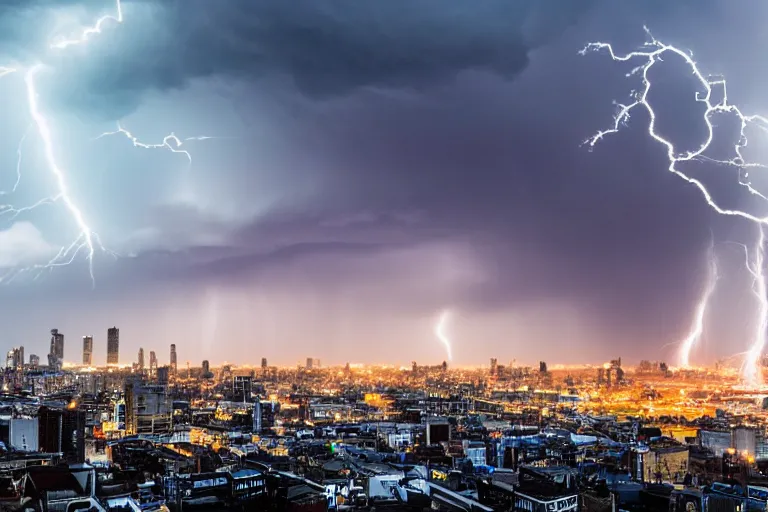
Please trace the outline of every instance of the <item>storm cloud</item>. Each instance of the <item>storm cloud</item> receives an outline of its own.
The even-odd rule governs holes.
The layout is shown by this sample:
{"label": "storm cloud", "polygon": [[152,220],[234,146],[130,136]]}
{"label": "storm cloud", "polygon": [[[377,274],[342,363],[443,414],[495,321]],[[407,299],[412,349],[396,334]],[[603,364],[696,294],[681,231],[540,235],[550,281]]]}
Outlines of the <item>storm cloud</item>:
{"label": "storm cloud", "polygon": [[[112,10],[111,2],[0,2],[2,64],[45,63],[37,85],[69,186],[90,224],[120,257],[97,253],[95,290],[81,259],[34,282],[18,280],[0,291],[9,307],[0,315],[11,339],[45,350],[45,332],[54,325],[71,336],[119,325],[131,350],[157,348],[176,340],[185,357],[206,357],[214,361],[246,355],[287,363],[306,354],[341,363],[362,339],[372,349],[361,360],[435,360],[434,314],[447,306],[456,312],[457,361],[476,364],[490,357],[598,361],[620,355],[636,359],[677,340],[687,326],[705,271],[711,226],[720,240],[752,241],[748,228],[716,222],[696,191],[665,171],[663,149],[645,137],[642,114],[633,119],[629,129],[589,152],[579,143],[611,120],[613,99],[623,100],[635,85],[625,77],[626,69],[598,56],[580,57],[577,53],[587,41],[606,38],[630,50],[643,42],[642,23],[648,23],[658,36],[702,52],[701,57],[737,85],[745,71],[717,68],[729,56],[708,43],[727,39],[729,31],[716,29],[725,4],[693,2],[501,1],[276,2],[235,0],[124,1],[125,23],[105,22],[105,32],[63,52],[48,49],[46,42]],[[0,80],[6,110],[0,140],[0,186],[15,177],[16,145],[29,124],[19,75]],[[3,224],[4,235],[29,235],[31,253],[72,240],[73,226],[66,212],[53,205],[16,220],[34,225]],[[713,316],[714,332],[738,345],[752,304],[740,294],[740,255],[717,246],[732,279],[718,288],[717,299],[737,305],[739,315]],[[23,182],[13,204],[30,204],[53,190],[34,135],[24,145]],[[118,119],[143,141],[155,143],[172,130],[182,138],[205,134],[222,138],[185,142],[193,161],[168,151],[136,148],[121,135],[96,139]],[[695,106],[671,104],[666,112],[683,120]],[[723,355],[714,342],[701,358]],[[670,134],[686,137],[684,122]],[[676,86],[680,78],[671,70],[668,82]]]}

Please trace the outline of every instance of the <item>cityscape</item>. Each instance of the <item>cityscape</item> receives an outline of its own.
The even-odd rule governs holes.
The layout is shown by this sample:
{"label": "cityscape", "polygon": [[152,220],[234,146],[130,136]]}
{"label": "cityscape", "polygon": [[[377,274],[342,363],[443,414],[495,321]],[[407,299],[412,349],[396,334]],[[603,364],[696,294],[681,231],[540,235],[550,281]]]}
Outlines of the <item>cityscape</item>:
{"label": "cityscape", "polygon": [[768,510],[768,275],[766,267],[768,104],[762,74],[768,4],[709,0],[662,2],[595,0],[404,0],[257,2],[130,0],[0,0],[0,351],[0,512],[334,511],[485,512],[752,512]]}

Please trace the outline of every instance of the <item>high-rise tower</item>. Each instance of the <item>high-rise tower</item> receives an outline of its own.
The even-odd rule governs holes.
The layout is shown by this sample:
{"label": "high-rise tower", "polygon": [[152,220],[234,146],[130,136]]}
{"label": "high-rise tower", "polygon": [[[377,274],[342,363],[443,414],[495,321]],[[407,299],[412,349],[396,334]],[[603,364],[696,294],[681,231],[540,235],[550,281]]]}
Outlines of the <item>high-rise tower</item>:
{"label": "high-rise tower", "polygon": [[144,349],[140,347],[138,354],[138,364],[139,370],[143,371],[145,366],[144,355]]}
{"label": "high-rise tower", "polygon": [[154,376],[156,374],[158,366],[157,359],[155,351],[150,351],[149,358],[149,368],[150,376]]}
{"label": "high-rise tower", "polygon": [[83,347],[82,364],[86,366],[92,366],[93,341],[93,336],[83,336]]}
{"label": "high-rise tower", "polygon": [[64,349],[64,333],[59,333],[58,329],[51,329],[50,334],[51,332],[50,350],[49,354],[53,357],[48,359],[54,359],[60,363],[63,361]]}
{"label": "high-rise tower", "polygon": [[176,375],[177,371],[177,358],[176,345],[171,343],[170,348],[170,366],[172,374]]}
{"label": "high-rise tower", "polygon": [[107,365],[117,365],[119,361],[119,328],[113,327],[108,329],[107,344]]}

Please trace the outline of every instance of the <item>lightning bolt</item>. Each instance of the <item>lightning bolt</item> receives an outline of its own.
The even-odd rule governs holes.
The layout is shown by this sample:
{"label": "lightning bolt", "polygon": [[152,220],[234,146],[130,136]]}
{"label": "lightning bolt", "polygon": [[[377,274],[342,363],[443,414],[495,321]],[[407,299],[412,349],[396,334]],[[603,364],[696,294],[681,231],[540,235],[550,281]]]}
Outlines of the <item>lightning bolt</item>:
{"label": "lightning bolt", "polygon": [[714,252],[714,243],[710,245],[708,253],[708,276],[706,286],[696,308],[692,325],[688,334],[685,339],[681,342],[679,356],[679,365],[684,368],[690,367],[690,355],[691,351],[700,340],[703,333],[705,316],[709,300],[715,289],[718,276],[717,262]]}
{"label": "lightning bolt", "polygon": [[[768,222],[768,217],[761,217],[743,210],[723,207],[714,198],[704,183],[680,170],[679,164],[692,161],[708,161],[738,169],[738,183],[760,199],[768,199],[765,195],[753,187],[749,175],[749,170],[755,168],[767,168],[764,164],[748,161],[743,157],[743,149],[748,146],[747,128],[754,127],[768,133],[768,118],[758,115],[747,115],[737,106],[729,103],[726,80],[721,77],[705,77],[690,53],[657,40],[647,28],[643,27],[648,39],[641,49],[624,54],[618,54],[610,43],[600,42],[590,43],[579,52],[582,56],[593,51],[606,51],[615,62],[640,61],[639,65],[627,73],[626,77],[641,76],[641,88],[631,93],[631,102],[627,104],[616,103],[617,109],[612,125],[607,129],[599,131],[583,142],[591,148],[607,136],[616,133],[629,122],[631,114],[636,110],[644,110],[649,116],[648,133],[651,138],[666,148],[668,163],[667,170],[697,188],[709,206],[718,214],[743,218],[758,224],[760,231],[753,264],[747,263],[747,267],[754,279],[753,291],[760,302],[757,330],[742,367],[742,377],[746,384],[753,387],[761,384],[759,361],[765,342],[766,325],[768,321],[768,302],[763,264],[764,227]],[[703,120],[707,128],[707,134],[703,142],[694,150],[678,151],[674,143],[656,131],[656,113],[648,98],[652,85],[649,75],[651,69],[667,55],[680,57],[705,93],[696,92],[695,100],[705,106]],[[713,140],[714,130],[712,119],[715,114],[729,114],[735,116],[740,125],[739,137],[734,146],[734,156],[726,160],[716,160],[705,155]],[[721,98],[718,102],[713,99],[713,90],[716,86],[721,92]]]}
{"label": "lightning bolt", "polygon": [[445,331],[447,323],[450,317],[450,311],[444,310],[441,314],[435,327],[435,335],[445,347],[448,361],[452,361],[452,351],[450,342]]}
{"label": "lightning bolt", "polygon": [[[739,184],[747,188],[750,193],[765,199],[764,195],[752,187],[747,169],[766,166],[759,163],[746,161],[741,152],[748,144],[746,131],[749,126],[754,126],[768,132],[768,119],[759,115],[746,115],[736,106],[729,103],[728,99],[726,81],[721,78],[713,79],[705,77],[690,54],[673,46],[662,43],[653,37],[647,27],[643,27],[650,40],[643,45],[645,49],[623,54],[617,54],[610,43],[598,42],[591,43],[579,52],[582,56],[591,51],[606,50],[614,61],[624,62],[638,59],[645,61],[628,73],[628,77],[640,74],[642,78],[642,86],[639,91],[633,91],[631,96],[634,101],[628,104],[616,103],[618,109],[611,127],[600,131],[584,142],[591,148],[607,136],[616,133],[629,122],[630,116],[635,109],[644,109],[649,116],[648,133],[650,137],[665,147],[669,163],[668,170],[698,189],[712,209],[721,215],[737,216],[762,224],[768,224],[768,217],[759,217],[743,210],[726,208],[719,205],[707,188],[701,181],[686,174],[677,167],[679,163],[697,160],[705,160],[739,168]],[[705,91],[704,95],[696,92],[695,99],[706,106],[703,117],[707,130],[706,138],[694,151],[679,152],[673,142],[656,132],[656,113],[648,99],[652,84],[649,75],[650,70],[667,54],[679,56],[689,68],[692,74]],[[735,155],[731,160],[716,160],[703,155],[710,146],[714,136],[712,116],[719,113],[735,115],[740,123],[739,139],[734,147]],[[722,92],[721,100],[716,102],[712,99],[713,87],[720,87]]]}
{"label": "lightning bolt", "polygon": [[[59,203],[63,204],[77,228],[78,234],[72,242],[61,247],[53,258],[46,263],[12,270],[0,277],[0,283],[10,282],[22,273],[36,271],[35,279],[44,271],[72,263],[79,254],[84,253],[87,260],[91,282],[95,287],[95,278],[93,264],[95,252],[99,250],[116,257],[116,254],[103,246],[97,233],[91,229],[82,211],[69,192],[66,173],[57,160],[53,134],[48,120],[40,107],[39,96],[36,85],[37,76],[47,68],[41,64],[36,64],[23,70],[28,110],[34,128],[42,143],[46,166],[53,177],[56,188],[56,194],[43,198],[28,206],[18,207],[11,205],[0,205],[0,216],[13,219],[22,214],[43,205]],[[96,20],[94,25],[82,29],[79,35],[70,39],[60,39],[49,44],[51,50],[64,50],[72,46],[87,44],[93,36],[101,34],[106,24],[111,22],[119,24],[123,23],[123,12],[121,0],[115,0],[115,13],[103,16]],[[161,144],[144,144],[118,124],[118,131],[102,134],[102,136],[120,133],[128,137],[136,147],[147,148],[157,148],[164,147],[173,152],[184,154],[191,163],[191,155],[181,147],[185,141],[213,139],[217,137],[203,136],[180,139],[172,133],[164,138]],[[27,136],[26,132],[21,140],[17,152],[16,181],[11,191],[0,191],[0,196],[11,194],[16,191],[21,181],[21,168],[22,146]],[[0,66],[0,77],[21,71],[17,67]]]}
{"label": "lightning bolt", "polygon": [[100,134],[95,140],[100,139],[104,137],[122,134],[131,141],[134,147],[146,149],[160,149],[165,148],[174,153],[184,154],[191,165],[192,158],[190,153],[186,150],[181,148],[185,141],[200,141],[218,138],[210,136],[203,136],[189,137],[182,139],[176,136],[173,132],[163,138],[161,143],[150,144],[142,142],[118,122],[117,130]]}
{"label": "lightning bolt", "polygon": [[757,388],[763,386],[763,377],[761,369],[761,360],[766,342],[766,335],[768,331],[768,290],[766,284],[766,278],[764,266],[765,228],[760,224],[758,240],[754,252],[753,262],[750,264],[748,252],[746,256],[746,266],[753,278],[752,290],[758,302],[759,307],[756,326],[752,343],[746,354],[742,367],[742,374],[745,384],[751,388]]}
{"label": "lightning bolt", "polygon": [[123,16],[121,0],[116,0],[116,15],[105,15],[98,19],[93,26],[87,27],[82,30],[80,35],[72,39],[62,39],[56,42],[50,44],[50,48],[59,50],[68,48],[68,47],[87,43],[90,38],[95,35],[101,34],[104,24],[111,21],[120,24],[123,22]]}

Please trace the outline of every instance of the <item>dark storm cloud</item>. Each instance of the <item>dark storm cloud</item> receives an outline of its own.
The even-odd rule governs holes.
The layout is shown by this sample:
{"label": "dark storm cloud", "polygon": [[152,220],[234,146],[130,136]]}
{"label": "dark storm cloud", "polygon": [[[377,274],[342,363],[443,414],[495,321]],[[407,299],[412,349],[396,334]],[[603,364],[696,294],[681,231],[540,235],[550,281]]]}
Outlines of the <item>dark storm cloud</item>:
{"label": "dark storm cloud", "polygon": [[529,51],[557,37],[591,7],[594,0],[542,0],[466,2],[461,0],[393,0],[382,2],[335,1],[291,2],[254,1],[214,2],[207,0],[188,0],[184,2],[160,2],[149,4],[126,4],[126,23],[115,29],[85,55],[77,53],[63,56],[73,73],[63,93],[68,101],[85,106],[103,97],[99,103],[108,109],[110,100],[130,104],[138,94],[148,89],[183,88],[191,79],[215,76],[259,77],[268,74],[287,74],[304,94],[313,97],[341,95],[360,87],[375,86],[417,89],[452,79],[460,70],[487,69],[510,79],[527,67]]}

